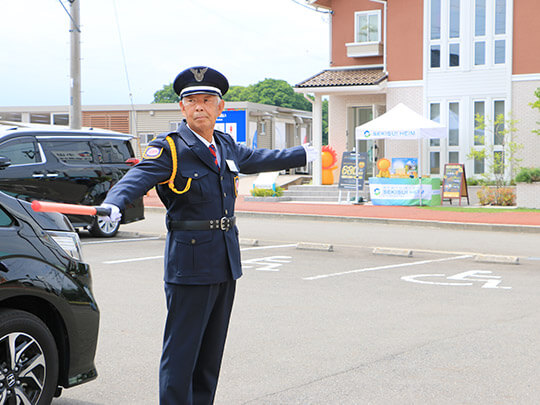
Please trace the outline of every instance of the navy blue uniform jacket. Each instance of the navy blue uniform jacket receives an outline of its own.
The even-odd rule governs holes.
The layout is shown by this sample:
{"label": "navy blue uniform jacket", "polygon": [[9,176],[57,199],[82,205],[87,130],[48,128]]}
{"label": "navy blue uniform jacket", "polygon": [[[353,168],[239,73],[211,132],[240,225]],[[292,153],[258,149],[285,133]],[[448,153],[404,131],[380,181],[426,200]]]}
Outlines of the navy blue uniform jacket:
{"label": "navy blue uniform jacket", "polygon": [[[123,209],[127,203],[143,195],[154,186],[170,179],[173,172],[173,161],[169,144],[165,138],[168,134],[174,141],[177,154],[177,169],[174,181],[174,188],[183,194],[178,194],[172,191],[168,184],[160,184],[157,188],[160,197],[167,209],[167,219],[176,221],[195,220],[214,220],[234,215],[239,172],[249,174],[267,171],[275,171],[306,165],[306,155],[303,147],[299,146],[282,150],[251,149],[236,143],[229,135],[214,130],[214,139],[219,148],[220,158],[219,168],[215,165],[214,158],[208,149],[193,133],[183,121],[176,133],[162,134],[150,142],[149,147],[156,147],[140,163],[131,169],[109,192],[104,202],[115,205]],[[237,226],[228,231],[215,230],[191,231],[172,230],[168,232],[165,255],[165,282],[179,284],[214,284],[238,278],[242,275]]]}

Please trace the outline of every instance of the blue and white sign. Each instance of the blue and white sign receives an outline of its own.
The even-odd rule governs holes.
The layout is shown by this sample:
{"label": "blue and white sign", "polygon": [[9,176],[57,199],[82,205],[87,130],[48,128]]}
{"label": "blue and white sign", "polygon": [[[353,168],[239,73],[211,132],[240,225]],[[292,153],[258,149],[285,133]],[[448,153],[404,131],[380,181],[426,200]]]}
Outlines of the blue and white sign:
{"label": "blue and white sign", "polygon": [[215,128],[217,130],[227,133],[233,137],[237,142],[242,143],[246,142],[246,110],[224,110],[221,115],[217,118]]}

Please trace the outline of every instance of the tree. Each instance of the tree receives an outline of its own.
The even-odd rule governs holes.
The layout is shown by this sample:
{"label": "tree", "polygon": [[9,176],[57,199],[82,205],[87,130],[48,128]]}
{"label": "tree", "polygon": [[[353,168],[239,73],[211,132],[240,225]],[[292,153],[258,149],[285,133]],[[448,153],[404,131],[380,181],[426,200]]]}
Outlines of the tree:
{"label": "tree", "polygon": [[[295,93],[293,87],[283,80],[273,79],[268,78],[255,84],[247,86],[231,86],[223,98],[226,101],[234,101],[258,103],[308,111],[312,111],[312,104],[301,94]],[[153,103],[174,103],[179,102],[179,98],[174,91],[172,84],[164,85],[162,89],[155,92]],[[323,119],[323,144],[328,144],[328,100],[323,100],[323,109],[322,113]]]}
{"label": "tree", "polygon": [[283,80],[271,79],[267,79],[246,87],[240,86],[231,86],[230,90],[224,96],[224,101],[245,101],[302,110],[311,111],[311,103],[304,98],[301,94],[295,93],[293,87]]}
{"label": "tree", "polygon": [[176,103],[180,101],[179,96],[174,92],[173,87],[171,82],[170,84],[166,85],[164,85],[162,89],[155,92],[154,95],[154,99],[152,103]]}
{"label": "tree", "polygon": [[[540,112],[540,87],[535,90],[535,93],[534,93],[537,98],[537,99],[534,103],[530,103],[531,107],[539,110]],[[538,129],[531,131],[539,135],[540,135],[540,129]],[[537,122],[538,125],[540,125],[540,122]]]}
{"label": "tree", "polygon": [[[485,135],[479,135],[475,136],[476,145],[485,145],[483,148],[472,148],[466,158],[477,160],[485,160],[487,168],[482,175],[487,180],[495,180],[496,189],[502,188],[506,184],[505,177],[508,174],[512,180],[518,169],[522,159],[518,158],[518,151],[523,148],[522,144],[517,143],[514,139],[517,121],[511,118],[506,120],[504,114],[498,114],[493,122],[483,116],[479,114],[475,115],[476,129],[483,134],[487,132],[491,134],[493,142],[485,143]],[[495,145],[500,146],[496,151]]]}

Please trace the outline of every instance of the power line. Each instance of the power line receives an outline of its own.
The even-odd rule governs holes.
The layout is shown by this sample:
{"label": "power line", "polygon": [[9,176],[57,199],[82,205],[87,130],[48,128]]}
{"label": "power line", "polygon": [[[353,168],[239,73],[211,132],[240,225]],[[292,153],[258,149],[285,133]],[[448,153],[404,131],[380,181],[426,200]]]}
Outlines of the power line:
{"label": "power line", "polygon": [[[81,33],[80,27],[78,26],[69,12],[64,5],[61,0],[59,0],[60,3],[68,15],[74,26],[79,33]],[[71,0],[67,0],[71,3],[74,2]]]}

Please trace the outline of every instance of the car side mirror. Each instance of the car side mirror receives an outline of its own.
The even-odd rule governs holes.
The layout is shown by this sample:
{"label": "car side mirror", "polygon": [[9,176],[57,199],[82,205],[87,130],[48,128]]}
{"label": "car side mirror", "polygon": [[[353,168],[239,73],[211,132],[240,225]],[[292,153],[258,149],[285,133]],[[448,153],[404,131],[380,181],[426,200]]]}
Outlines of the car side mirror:
{"label": "car side mirror", "polygon": [[10,165],[11,165],[11,161],[8,158],[4,157],[0,157],[0,170],[4,169]]}

